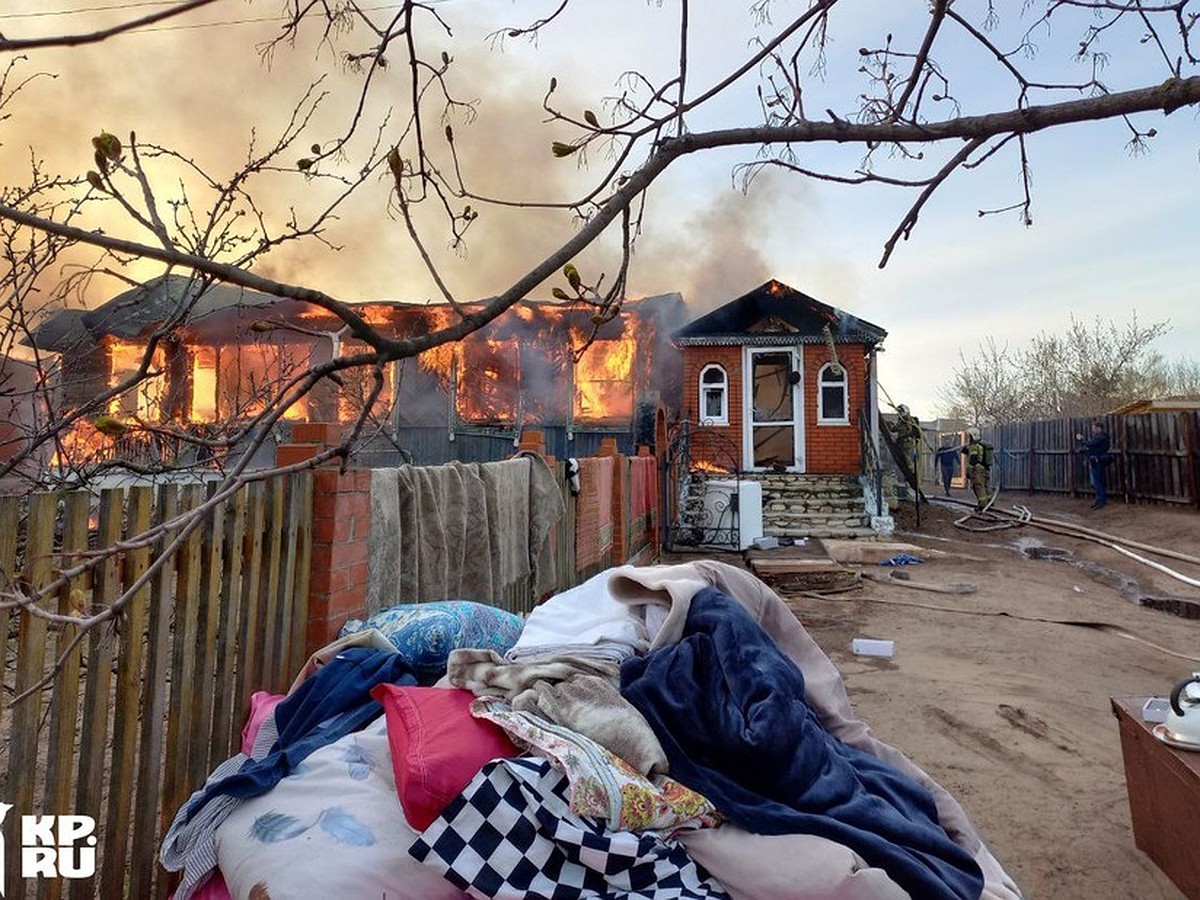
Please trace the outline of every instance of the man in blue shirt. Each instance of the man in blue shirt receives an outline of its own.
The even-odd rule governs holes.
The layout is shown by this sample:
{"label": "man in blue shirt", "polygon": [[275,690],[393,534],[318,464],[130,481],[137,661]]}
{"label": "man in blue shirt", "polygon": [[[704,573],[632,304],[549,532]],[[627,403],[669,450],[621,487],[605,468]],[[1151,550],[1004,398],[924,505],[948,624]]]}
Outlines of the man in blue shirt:
{"label": "man in blue shirt", "polygon": [[1106,469],[1110,459],[1110,439],[1102,421],[1096,419],[1091,426],[1091,435],[1086,440],[1082,434],[1077,434],[1076,439],[1081,442],[1080,448],[1087,456],[1091,481],[1095,496],[1091,509],[1103,508],[1107,502]]}

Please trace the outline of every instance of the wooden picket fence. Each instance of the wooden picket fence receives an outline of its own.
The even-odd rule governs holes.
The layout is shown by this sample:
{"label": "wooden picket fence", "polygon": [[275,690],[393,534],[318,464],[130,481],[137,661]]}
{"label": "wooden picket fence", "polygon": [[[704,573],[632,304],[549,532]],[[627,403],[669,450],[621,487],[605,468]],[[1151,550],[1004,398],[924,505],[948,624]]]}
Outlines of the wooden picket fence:
{"label": "wooden picket fence", "polygon": [[[312,476],[304,473],[248,485],[215,507],[116,618],[90,631],[68,652],[77,629],[50,627],[45,619],[15,609],[0,610],[0,668],[6,692],[0,714],[0,776],[6,774],[0,798],[14,806],[4,826],[7,898],[164,898],[172,881],[156,862],[160,840],[176,810],[213,767],[237,749],[250,693],[258,689],[282,691],[303,663],[311,546]],[[204,503],[210,490],[199,484],[104,489],[97,501],[87,492],[38,493],[26,498],[0,496],[0,586],[45,587],[91,550],[115,546]],[[20,878],[21,815],[89,815],[97,820],[97,868],[94,878]],[[176,529],[149,546],[126,549],[60,588],[46,603],[60,613],[102,610],[144,573],[178,533]],[[48,679],[62,655],[61,669]]]}
{"label": "wooden picket fence", "polygon": [[[175,882],[156,862],[160,842],[176,811],[215,766],[236,751],[252,691],[284,692],[305,661],[313,516],[313,477],[305,472],[249,485],[205,514],[197,528],[114,619],[90,631],[72,648],[77,631],[19,610],[0,608],[0,672],[4,688],[0,717],[0,800],[14,805],[0,832],[5,838],[6,898],[165,898]],[[104,489],[97,498],[83,491],[0,497],[0,591],[46,587],[90,552],[112,548],[205,503],[212,491],[201,484]],[[593,565],[576,570],[576,507],[562,461],[554,466],[566,511],[552,531],[555,592],[574,586],[620,559],[648,562],[656,550],[657,508],[631,518],[631,459],[618,456],[614,501],[616,543]],[[97,821],[96,874],[88,879],[20,878],[21,815],[90,815]],[[110,605],[142,576],[180,532],[174,529],[149,546],[130,546],[58,589],[42,606],[60,614],[93,613]],[[537,601],[526,578],[493,600],[503,607],[527,613]]]}
{"label": "wooden picket fence", "polygon": [[[1127,502],[1158,502],[1200,508],[1200,414],[1193,411],[1178,411],[1102,416],[1111,439],[1113,461],[1108,470],[1109,497]],[[1018,423],[983,429],[982,436],[996,448],[1001,486],[1005,489],[1061,493],[1087,497],[1091,492],[1086,458],[1079,452],[1075,434],[1090,434],[1090,418],[1063,419]]]}

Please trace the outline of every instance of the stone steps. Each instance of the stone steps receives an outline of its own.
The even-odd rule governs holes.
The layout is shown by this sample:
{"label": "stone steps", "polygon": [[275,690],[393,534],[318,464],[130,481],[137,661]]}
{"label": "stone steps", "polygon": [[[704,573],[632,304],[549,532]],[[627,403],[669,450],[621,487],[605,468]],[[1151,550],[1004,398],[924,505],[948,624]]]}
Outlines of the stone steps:
{"label": "stone steps", "polygon": [[[865,508],[863,489],[857,476],[837,475],[807,475],[764,473],[739,475],[741,479],[761,482],[763,493],[763,531],[766,536],[797,538],[805,537],[854,538],[870,539],[878,536],[871,526],[872,518]],[[683,499],[684,519],[703,517],[703,481],[698,479]]]}

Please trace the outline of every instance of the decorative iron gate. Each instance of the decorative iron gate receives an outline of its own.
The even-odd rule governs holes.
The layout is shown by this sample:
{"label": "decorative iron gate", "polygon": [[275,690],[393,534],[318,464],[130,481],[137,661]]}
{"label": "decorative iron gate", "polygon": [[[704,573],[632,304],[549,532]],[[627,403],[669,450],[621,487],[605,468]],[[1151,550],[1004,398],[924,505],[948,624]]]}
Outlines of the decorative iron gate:
{"label": "decorative iron gate", "polygon": [[662,480],[663,546],[669,550],[703,547],[737,550],[741,545],[741,525],[738,514],[739,460],[738,447],[719,430],[688,420],[682,420],[669,431]]}

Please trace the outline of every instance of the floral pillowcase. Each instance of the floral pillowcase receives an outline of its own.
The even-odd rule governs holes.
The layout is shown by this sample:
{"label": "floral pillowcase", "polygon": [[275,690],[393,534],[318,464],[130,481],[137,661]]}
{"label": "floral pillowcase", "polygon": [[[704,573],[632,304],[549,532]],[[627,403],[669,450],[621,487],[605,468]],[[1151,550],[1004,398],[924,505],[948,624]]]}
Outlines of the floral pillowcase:
{"label": "floral pillowcase", "polygon": [[648,779],[610,751],[583,735],[529,712],[513,710],[507,702],[491,697],[480,697],[471,702],[471,713],[478,718],[489,720],[503,728],[518,745],[526,745],[547,758],[568,777],[570,788],[570,809],[577,815],[607,820],[611,830],[662,832],[667,837],[683,830],[717,826],[721,821],[720,815],[706,798],[667,776],[658,775]]}

